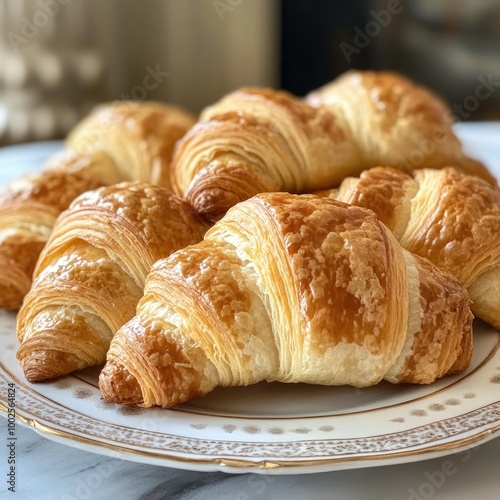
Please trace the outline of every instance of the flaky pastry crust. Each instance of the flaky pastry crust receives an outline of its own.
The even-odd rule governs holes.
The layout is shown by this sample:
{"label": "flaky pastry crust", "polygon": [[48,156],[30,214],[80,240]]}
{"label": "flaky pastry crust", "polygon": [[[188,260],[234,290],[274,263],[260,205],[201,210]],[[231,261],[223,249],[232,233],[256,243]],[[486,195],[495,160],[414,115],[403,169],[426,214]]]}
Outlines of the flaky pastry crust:
{"label": "flaky pastry crust", "polygon": [[406,249],[429,260],[439,267],[453,274],[468,291],[472,300],[472,309],[475,315],[500,330],[500,191],[478,177],[464,174],[449,166],[440,170],[424,169],[416,170],[412,176],[389,167],[378,167],[364,172],[357,178],[346,179],[338,190],[322,193],[344,202],[371,209],[392,230],[396,237]]}
{"label": "flaky pastry crust", "polygon": [[285,92],[262,88],[243,88],[228,95],[202,112],[199,121],[178,143],[172,161],[172,179],[174,190],[187,198],[198,211],[214,221],[220,219],[231,206],[261,192],[284,191],[294,193],[305,193],[338,186],[345,177],[359,175],[363,170],[380,165],[390,165],[408,172],[420,167],[437,168],[453,165],[462,170],[483,177],[495,185],[496,181],[482,164],[466,156],[453,130],[449,111],[440,99],[427,90],[394,73],[351,71],[301,100]]}
{"label": "flaky pastry crust", "polygon": [[36,266],[34,283],[18,314],[17,333],[20,344],[18,356],[26,376],[31,382],[52,378],[103,362],[111,339],[116,330],[134,315],[136,305],[142,295],[145,279],[153,263],[178,249],[201,240],[209,225],[185,202],[161,187],[140,183],[123,183],[87,192],[74,200],[69,209],[61,214]]}
{"label": "flaky pastry crust", "polygon": [[124,181],[140,181],[158,184],[170,189],[169,163],[175,142],[181,137],[194,122],[194,117],[178,108],[157,103],[116,102],[100,106],[78,125],[67,139],[65,152],[52,158],[41,172],[18,179],[0,191],[0,307],[18,309],[31,285],[33,269],[41,250],[47,241],[57,216],[68,207],[72,200],[84,192],[105,185],[110,185]]}
{"label": "flaky pastry crust", "polygon": [[203,242],[178,251],[155,264],[147,279],[144,296],[139,303],[136,316],[119,330],[112,341],[99,382],[104,399],[115,402],[168,407],[208,393],[216,386],[248,385],[264,380],[294,383],[299,382],[330,385],[350,384],[360,387],[370,386],[385,378],[393,382],[428,383],[447,373],[465,369],[471,359],[471,315],[468,295],[454,277],[404,250],[373,212],[324,198],[268,192],[234,206],[207,234]]}

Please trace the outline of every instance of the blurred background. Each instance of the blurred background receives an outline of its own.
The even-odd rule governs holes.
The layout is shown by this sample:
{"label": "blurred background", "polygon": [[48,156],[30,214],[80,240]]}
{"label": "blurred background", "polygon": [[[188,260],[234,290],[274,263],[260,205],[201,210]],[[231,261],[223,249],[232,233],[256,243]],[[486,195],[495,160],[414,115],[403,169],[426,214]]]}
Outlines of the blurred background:
{"label": "blurred background", "polygon": [[301,96],[352,68],[394,69],[435,90],[447,100],[457,120],[500,120],[500,0],[352,0],[345,2],[320,0],[0,0],[0,145],[64,137],[70,128],[97,103],[114,99],[159,100],[174,103],[196,112],[235,88],[246,85],[263,85],[283,88]]}

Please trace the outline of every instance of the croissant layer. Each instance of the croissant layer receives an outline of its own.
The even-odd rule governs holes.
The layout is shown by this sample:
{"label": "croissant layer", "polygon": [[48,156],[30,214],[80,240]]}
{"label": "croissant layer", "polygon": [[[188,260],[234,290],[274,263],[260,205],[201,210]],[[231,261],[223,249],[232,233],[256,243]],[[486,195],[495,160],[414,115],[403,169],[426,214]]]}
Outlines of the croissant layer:
{"label": "croissant layer", "polygon": [[403,249],[388,229],[369,211],[325,198],[268,192],[234,206],[206,235],[204,241],[176,252],[153,266],[135,317],[119,329],[112,341],[99,382],[103,397],[108,401],[168,407],[208,393],[216,386],[248,385],[261,381],[300,382],[329,385],[351,384],[360,387],[370,386],[385,378],[393,382],[428,383],[449,372],[466,369],[471,355],[471,315],[468,295],[455,278]]}
{"label": "croissant layer", "polygon": [[357,178],[346,179],[338,190],[327,191],[322,193],[344,202],[371,209],[375,212],[382,222],[386,224],[405,248],[412,252],[428,259],[437,266],[453,274],[468,291],[471,296],[473,313],[496,328],[500,328],[500,191],[478,177],[464,174],[449,166],[440,170],[424,169],[416,170],[412,176],[388,167],[378,167],[364,172]]}
{"label": "croissant layer", "polygon": [[69,136],[64,153],[52,157],[41,172],[18,179],[0,191],[0,307],[19,308],[32,283],[33,270],[40,253],[48,239],[58,215],[80,194],[104,185],[110,185],[125,181],[143,181],[161,185],[170,190],[170,176],[169,163],[174,144],[195,121],[192,116],[174,107],[153,103],[140,103],[123,102],[102,105],[81,122]]}
{"label": "croissant layer", "polygon": [[453,130],[450,114],[443,102],[429,91],[394,73],[351,71],[301,100],[288,93],[264,88],[243,88],[228,95],[202,112],[199,121],[178,143],[172,159],[172,179],[174,191],[185,197],[201,213],[212,220],[219,220],[231,206],[261,192],[284,191],[294,193],[305,193],[338,186],[344,178],[361,174],[363,170],[380,165],[390,165],[409,172],[422,167],[440,168],[451,164],[465,172],[481,176],[496,186],[496,181],[482,164],[466,156]]}
{"label": "croissant layer", "polygon": [[34,283],[18,315],[17,334],[21,344],[17,354],[28,380],[35,381],[60,376],[79,369],[104,362],[111,338],[118,328],[133,317],[137,303],[142,295],[146,275],[154,262],[180,248],[201,240],[208,226],[187,204],[163,188],[141,183],[123,183],[87,192],[76,199],[58,219],[53,233],[36,266]]}

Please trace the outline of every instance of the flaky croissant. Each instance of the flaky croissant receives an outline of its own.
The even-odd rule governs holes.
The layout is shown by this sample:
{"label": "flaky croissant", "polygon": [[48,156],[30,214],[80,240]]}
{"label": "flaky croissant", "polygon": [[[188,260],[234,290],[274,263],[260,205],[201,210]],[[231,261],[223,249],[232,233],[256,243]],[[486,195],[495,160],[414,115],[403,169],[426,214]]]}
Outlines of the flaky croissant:
{"label": "flaky croissant", "polygon": [[347,178],[338,189],[321,193],[344,202],[372,209],[391,230],[403,246],[410,251],[428,259],[439,267],[453,274],[468,291],[472,301],[472,313],[500,330],[500,191],[481,179],[461,173],[450,167],[439,170],[425,169],[416,170],[412,176],[389,167],[378,167],[363,172],[359,178]]}
{"label": "flaky croissant", "polygon": [[136,316],[119,330],[113,339],[98,383],[106,401],[168,407],[208,393],[216,386],[248,385],[261,381],[300,382],[329,385],[350,384],[361,387],[373,385],[384,378],[392,382],[428,383],[447,373],[464,370],[469,364],[472,345],[470,299],[455,278],[403,249],[388,230],[371,211],[315,196],[267,193],[238,204],[206,234],[204,241],[181,250],[155,264],[146,281],[145,293],[138,306]]}
{"label": "flaky croissant", "polygon": [[60,215],[50,239],[42,252],[35,271],[35,281],[18,314],[17,335],[21,343],[17,356],[29,381],[37,381],[57,377],[85,367],[104,362],[109,343],[116,330],[134,315],[136,305],[142,294],[146,276],[155,261],[182,247],[200,241],[209,226],[188,204],[163,188],[142,183],[123,183],[86,192],[75,200],[69,209]]}
{"label": "flaky croissant", "polygon": [[482,163],[467,156],[453,130],[452,114],[445,103],[428,89],[415,83],[399,74],[387,71],[356,71],[352,70],[345,73],[332,82],[306,96],[307,102],[316,107],[328,107],[334,115],[343,119],[345,129],[349,131],[358,145],[358,149],[363,156],[366,168],[382,165],[389,165],[410,172],[418,168],[440,168],[444,166],[452,165],[463,172],[481,177],[494,185],[498,183]]}
{"label": "flaky croissant", "polygon": [[40,252],[47,240],[56,218],[79,194],[103,185],[109,185],[124,181],[141,181],[154,183],[170,188],[169,163],[174,144],[186,131],[195,120],[192,116],[174,107],[153,103],[120,102],[104,105],[98,108],[71,133],[67,141],[67,152],[51,159],[45,169],[39,173],[22,178],[4,188],[0,193],[0,307],[18,308],[31,285],[33,269]]}
{"label": "flaky croissant", "polygon": [[156,102],[142,102],[120,101],[99,106],[70,133],[67,139],[67,147],[78,155],[86,156],[103,152],[110,158],[113,168],[117,173],[121,181],[136,181],[156,184],[171,189],[170,170],[170,162],[175,144],[195,122],[195,116],[177,107]]}
{"label": "flaky croissant", "polygon": [[245,88],[232,93],[202,112],[200,120],[178,143],[172,161],[172,179],[174,190],[187,198],[198,211],[212,220],[218,220],[231,206],[260,192],[285,191],[295,193],[308,192],[337,186],[346,176],[358,175],[362,170],[382,164],[409,170],[423,166],[436,168],[451,164],[486,177],[494,184],[494,180],[481,163],[469,159],[463,154],[460,143],[452,131],[452,124],[445,106],[431,93],[394,74],[353,72],[313,94],[304,102],[289,94],[268,89]]}

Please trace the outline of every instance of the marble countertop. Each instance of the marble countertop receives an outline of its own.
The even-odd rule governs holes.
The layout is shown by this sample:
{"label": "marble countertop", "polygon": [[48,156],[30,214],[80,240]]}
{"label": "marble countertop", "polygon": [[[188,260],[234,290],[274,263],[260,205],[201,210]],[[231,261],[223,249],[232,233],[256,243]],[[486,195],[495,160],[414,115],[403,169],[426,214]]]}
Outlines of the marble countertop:
{"label": "marble countertop", "polygon": [[[17,485],[15,493],[6,494],[7,466],[5,458],[0,460],[0,498],[20,500],[65,500],[106,499],[135,500],[143,499],[201,500],[214,499],[249,500],[253,499],[280,500],[310,499],[377,500],[399,499],[410,500],[432,499],[447,500],[497,500],[500,489],[500,439],[495,439],[471,450],[437,459],[398,465],[315,474],[288,476],[264,476],[253,474],[232,475],[220,472],[193,472],[136,463],[87,452],[53,442],[39,435],[34,430],[17,426]],[[7,431],[7,420],[2,418],[0,422],[0,440],[3,448]]]}
{"label": "marble countertop", "polygon": [[[495,439],[470,450],[435,459],[403,464],[315,474],[271,476],[251,474],[232,475],[221,472],[193,472],[133,462],[117,458],[112,458],[55,442],[16,422],[16,492],[8,492],[8,435],[7,420],[0,417],[0,440],[2,451],[0,455],[0,498],[51,500],[90,499],[103,499],[115,498],[123,500],[153,499],[188,499],[192,500],[221,499],[247,500],[252,499],[348,499],[379,500],[394,499],[417,500],[425,499],[454,500],[497,500],[500,489],[500,439]],[[0,184],[32,169],[32,165],[20,163],[17,148],[8,148],[0,152]],[[488,152],[491,142],[483,141],[483,125],[466,128],[467,136],[478,146],[471,152],[480,158],[486,156],[498,158],[498,146]],[[42,159],[60,147],[60,143],[30,145]],[[500,131],[500,124],[495,124],[495,135]],[[500,163],[494,166],[500,172]]]}

